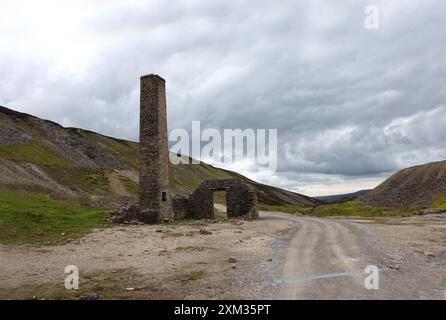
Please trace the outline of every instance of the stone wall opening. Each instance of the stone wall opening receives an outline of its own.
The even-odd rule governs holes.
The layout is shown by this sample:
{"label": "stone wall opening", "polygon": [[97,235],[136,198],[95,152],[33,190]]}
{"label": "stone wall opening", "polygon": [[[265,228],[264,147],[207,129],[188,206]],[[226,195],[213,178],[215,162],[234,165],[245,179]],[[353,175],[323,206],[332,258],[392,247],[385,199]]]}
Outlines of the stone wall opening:
{"label": "stone wall opening", "polygon": [[217,190],[213,192],[214,217],[217,218],[227,218],[227,197],[226,190]]}
{"label": "stone wall opening", "polygon": [[236,217],[245,217],[249,219],[258,219],[257,202],[257,198],[256,191],[250,186],[239,179],[222,179],[220,180],[212,180],[202,183],[191,196],[189,200],[189,211],[194,218],[203,219],[214,219],[214,192],[219,191],[224,191],[226,194],[227,218]]}

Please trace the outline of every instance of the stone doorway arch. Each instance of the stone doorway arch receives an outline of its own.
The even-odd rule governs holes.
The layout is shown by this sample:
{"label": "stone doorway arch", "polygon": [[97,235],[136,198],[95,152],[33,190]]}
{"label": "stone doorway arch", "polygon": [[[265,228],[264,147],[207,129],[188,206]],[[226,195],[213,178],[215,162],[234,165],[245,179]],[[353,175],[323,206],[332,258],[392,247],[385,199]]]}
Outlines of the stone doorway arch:
{"label": "stone doorway arch", "polygon": [[201,184],[190,197],[190,211],[193,217],[200,219],[214,219],[214,201],[213,192],[222,191],[226,192],[227,210],[226,210],[228,218],[233,217],[245,217],[249,219],[258,219],[257,202],[257,196],[255,190],[250,186],[239,179],[222,179],[218,180],[210,180]]}

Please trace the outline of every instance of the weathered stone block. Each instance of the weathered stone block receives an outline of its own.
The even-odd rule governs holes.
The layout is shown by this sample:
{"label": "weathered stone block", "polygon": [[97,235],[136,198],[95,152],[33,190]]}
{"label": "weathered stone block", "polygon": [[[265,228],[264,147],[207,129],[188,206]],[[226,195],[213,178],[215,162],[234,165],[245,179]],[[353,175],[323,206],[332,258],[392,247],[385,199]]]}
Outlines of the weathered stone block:
{"label": "weathered stone block", "polygon": [[188,216],[189,215],[190,207],[189,199],[187,197],[175,196],[172,199],[172,208],[175,221],[176,220],[182,219]]}

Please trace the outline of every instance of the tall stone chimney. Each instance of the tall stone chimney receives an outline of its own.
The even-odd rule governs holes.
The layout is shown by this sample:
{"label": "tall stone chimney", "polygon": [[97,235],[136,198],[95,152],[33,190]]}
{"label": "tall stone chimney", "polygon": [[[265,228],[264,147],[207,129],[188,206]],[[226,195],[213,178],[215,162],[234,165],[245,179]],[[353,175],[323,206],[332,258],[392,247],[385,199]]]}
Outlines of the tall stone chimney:
{"label": "tall stone chimney", "polygon": [[161,219],[171,217],[171,205],[170,196],[168,192],[169,180],[169,175],[167,123],[165,80],[158,75],[150,74],[141,77],[140,82],[140,177],[139,184],[140,188],[139,199],[139,213],[138,217],[140,221],[147,223],[157,222]]}

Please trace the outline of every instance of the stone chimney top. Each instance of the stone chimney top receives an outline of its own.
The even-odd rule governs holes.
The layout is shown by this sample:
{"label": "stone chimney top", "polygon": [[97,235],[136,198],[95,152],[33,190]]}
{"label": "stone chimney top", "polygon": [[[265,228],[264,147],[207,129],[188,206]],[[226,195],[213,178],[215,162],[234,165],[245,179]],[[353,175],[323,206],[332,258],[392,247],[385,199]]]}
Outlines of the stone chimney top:
{"label": "stone chimney top", "polygon": [[165,79],[164,79],[158,75],[154,74],[146,74],[148,75],[143,75],[142,74],[141,79],[152,78],[156,78],[164,82],[165,82]]}

